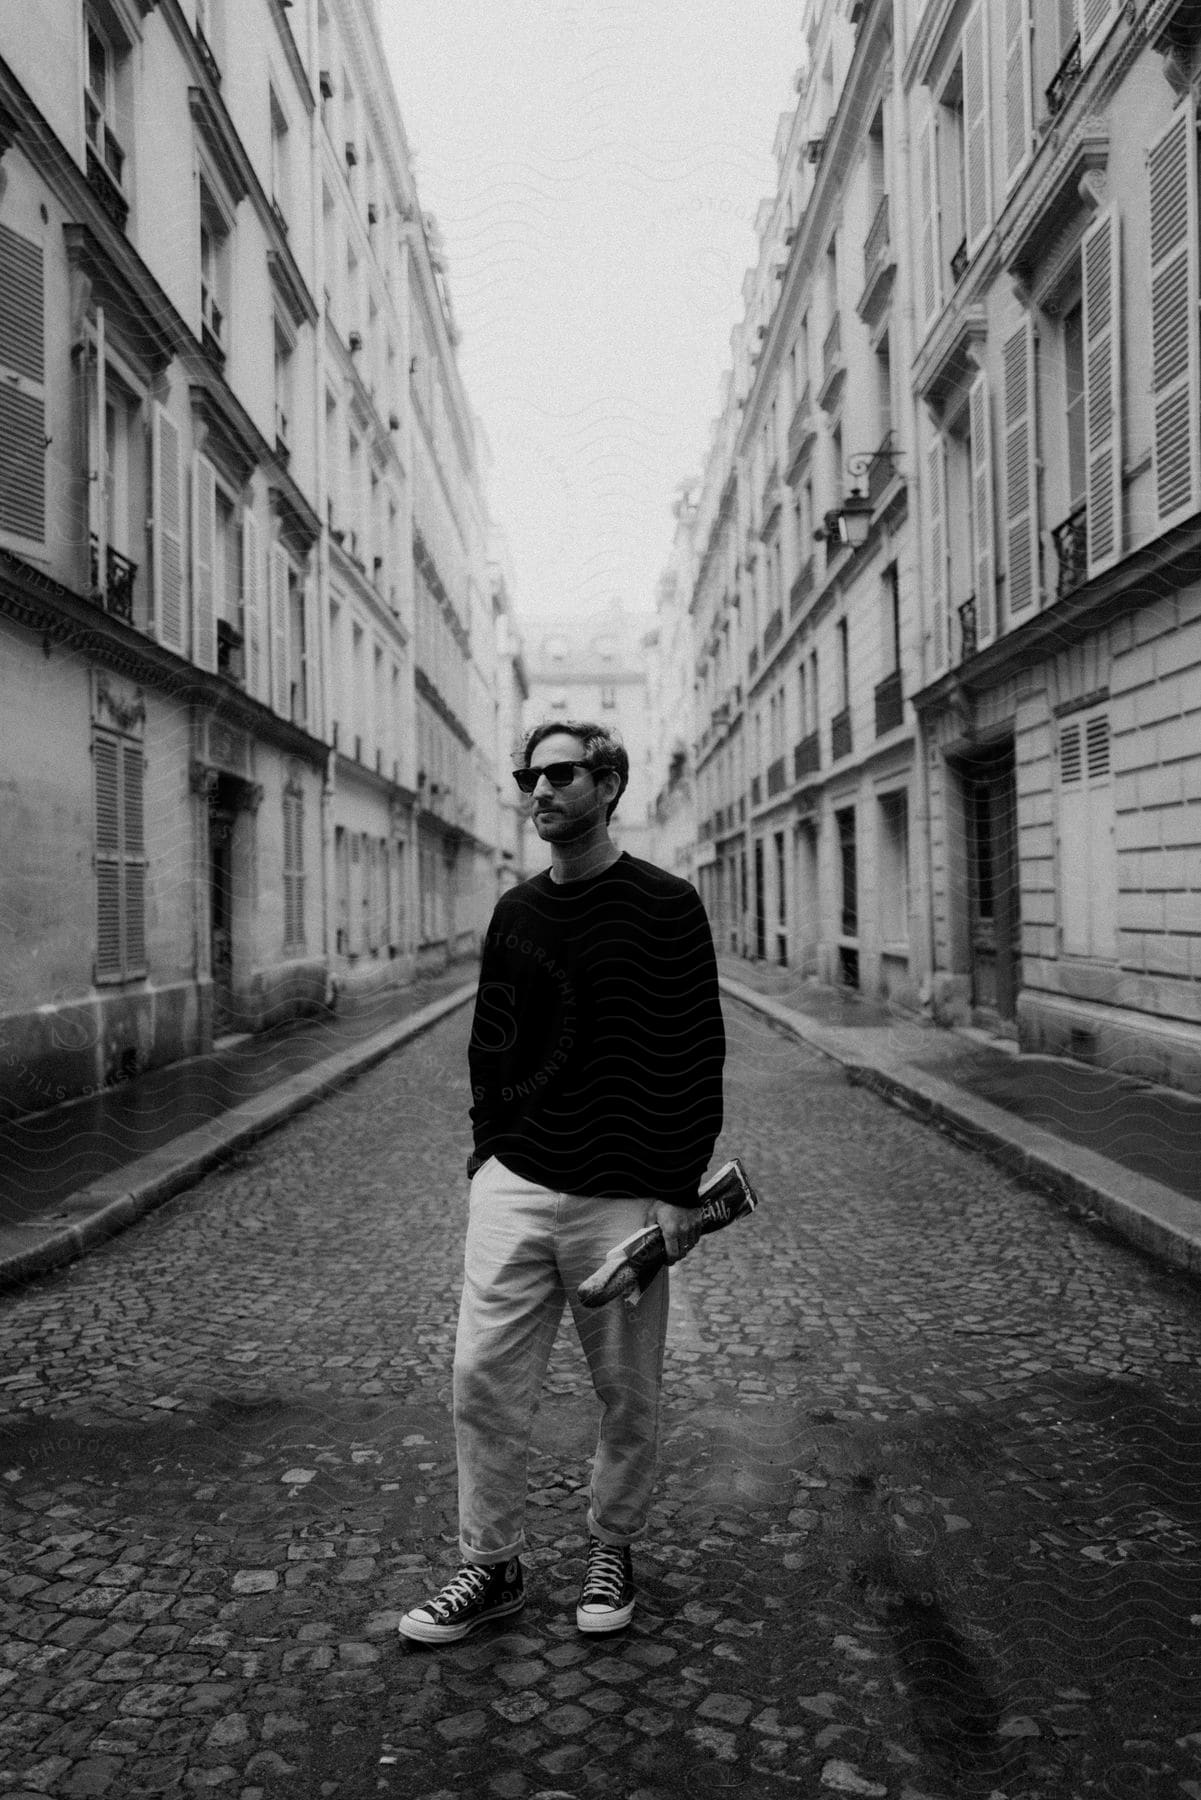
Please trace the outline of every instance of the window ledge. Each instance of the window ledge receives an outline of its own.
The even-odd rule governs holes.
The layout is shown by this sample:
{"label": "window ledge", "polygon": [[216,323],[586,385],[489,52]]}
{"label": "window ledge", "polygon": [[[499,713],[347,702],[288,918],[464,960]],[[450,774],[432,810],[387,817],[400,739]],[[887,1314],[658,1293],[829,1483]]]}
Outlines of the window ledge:
{"label": "window ledge", "polygon": [[1029,289],[1037,305],[1050,298],[1061,279],[1066,264],[1074,262],[1080,240],[1092,214],[1103,199],[1110,144],[1107,121],[1094,115],[1081,118],[1065,142],[1054,128],[1040,150],[1023,187],[1021,203],[1001,232],[1001,258],[1009,273]]}

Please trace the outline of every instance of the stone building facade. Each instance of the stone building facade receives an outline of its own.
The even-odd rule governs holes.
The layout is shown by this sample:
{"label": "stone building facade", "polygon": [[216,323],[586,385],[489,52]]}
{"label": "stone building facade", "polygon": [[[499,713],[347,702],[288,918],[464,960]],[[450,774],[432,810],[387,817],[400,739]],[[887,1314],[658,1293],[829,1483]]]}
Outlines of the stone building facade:
{"label": "stone building facade", "polygon": [[[368,0],[182,0],[5,0],[0,7],[0,639],[0,911],[8,942],[0,973],[0,1105],[25,1111],[205,1049],[222,1033],[260,1028],[469,945],[494,848],[472,830],[478,788],[493,791],[494,773],[469,736],[470,682],[491,693],[495,643],[472,420],[454,369],[452,331]],[[438,843],[442,892],[458,879],[469,899],[427,929],[417,863],[425,840]],[[447,771],[434,803],[421,782],[419,707],[437,716],[439,766]],[[431,652],[434,615],[450,637]]]}
{"label": "stone building facade", "polygon": [[688,591],[693,633],[697,879],[723,946],[1014,1037],[1023,1045],[1201,1090],[1201,379],[1197,100],[1201,85],[1201,11],[1187,0],[1068,0],[1043,7],[1026,0],[830,0],[804,8],[807,59],[777,138],[779,188],[759,211],[759,252],[689,530],[677,541],[671,570]]}

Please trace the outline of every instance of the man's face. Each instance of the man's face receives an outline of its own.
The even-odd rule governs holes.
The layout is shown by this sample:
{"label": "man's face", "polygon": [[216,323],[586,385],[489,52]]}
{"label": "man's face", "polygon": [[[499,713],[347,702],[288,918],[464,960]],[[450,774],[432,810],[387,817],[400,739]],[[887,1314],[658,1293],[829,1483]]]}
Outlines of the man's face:
{"label": "man's face", "polygon": [[[595,776],[587,770],[578,767],[570,787],[555,789],[545,780],[539,781],[529,799],[531,815],[540,838],[547,842],[569,842],[587,835],[604,821],[608,802],[612,797],[612,782],[603,775]],[[579,762],[585,752],[581,740],[568,732],[554,732],[536,744],[529,760],[530,769],[540,769],[554,763]]]}

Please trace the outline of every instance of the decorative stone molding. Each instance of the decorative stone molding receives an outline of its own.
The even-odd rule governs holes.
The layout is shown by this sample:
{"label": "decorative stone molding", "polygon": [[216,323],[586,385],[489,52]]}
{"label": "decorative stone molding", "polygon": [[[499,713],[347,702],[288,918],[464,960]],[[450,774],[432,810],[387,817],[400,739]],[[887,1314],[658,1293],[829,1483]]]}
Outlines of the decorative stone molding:
{"label": "decorative stone molding", "polygon": [[145,695],[141,688],[119,680],[103,670],[93,670],[93,721],[99,725],[108,725],[128,736],[142,736],[146,715]]}
{"label": "decorative stone molding", "polygon": [[[1065,142],[1056,143],[1054,132],[1042,150],[1020,205],[1001,232],[1001,260],[1012,276],[1033,295],[1053,289],[1056,281],[1047,279],[1047,269],[1074,252],[1094,210],[1105,202],[1110,141],[1108,121],[1094,114],[1081,118]],[[1038,167],[1045,154],[1046,166]]]}

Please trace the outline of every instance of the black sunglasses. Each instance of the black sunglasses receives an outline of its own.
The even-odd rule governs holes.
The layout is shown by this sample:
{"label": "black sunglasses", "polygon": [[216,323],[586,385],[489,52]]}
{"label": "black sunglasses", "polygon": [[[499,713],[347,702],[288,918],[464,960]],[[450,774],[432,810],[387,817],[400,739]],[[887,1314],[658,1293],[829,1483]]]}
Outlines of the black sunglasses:
{"label": "black sunglasses", "polygon": [[532,794],[539,780],[544,777],[553,789],[563,789],[571,785],[578,770],[584,770],[595,775],[605,771],[605,764],[598,767],[581,762],[562,761],[549,764],[540,768],[524,767],[513,770],[513,777],[521,792],[527,795]]}

